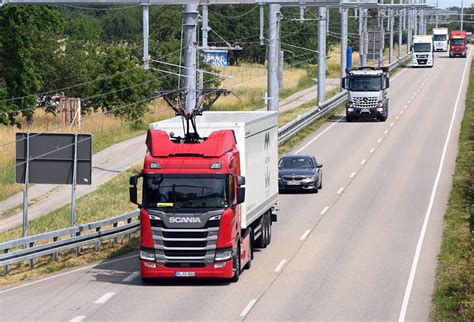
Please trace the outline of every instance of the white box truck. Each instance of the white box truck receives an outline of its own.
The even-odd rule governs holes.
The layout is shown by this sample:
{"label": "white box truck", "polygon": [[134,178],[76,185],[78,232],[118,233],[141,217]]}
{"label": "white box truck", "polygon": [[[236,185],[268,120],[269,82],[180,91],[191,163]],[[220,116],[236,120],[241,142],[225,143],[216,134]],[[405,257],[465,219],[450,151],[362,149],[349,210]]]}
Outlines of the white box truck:
{"label": "white box truck", "polygon": [[448,43],[449,36],[448,29],[449,28],[433,28],[433,41],[434,51],[447,52],[449,48]]}
{"label": "white box truck", "polygon": [[[278,114],[274,112],[204,112],[202,116],[197,116],[195,122],[200,136],[190,141],[185,139],[184,120],[178,117],[154,123],[149,126],[146,144],[148,148],[143,169],[139,175],[130,178],[130,197],[132,202],[139,204],[141,212],[140,267],[142,279],[183,277],[226,278],[237,281],[242,268],[250,267],[254,247],[264,248],[270,243],[272,222],[276,221],[275,206],[278,199]],[[142,202],[137,201],[137,183],[139,177],[143,178]]]}

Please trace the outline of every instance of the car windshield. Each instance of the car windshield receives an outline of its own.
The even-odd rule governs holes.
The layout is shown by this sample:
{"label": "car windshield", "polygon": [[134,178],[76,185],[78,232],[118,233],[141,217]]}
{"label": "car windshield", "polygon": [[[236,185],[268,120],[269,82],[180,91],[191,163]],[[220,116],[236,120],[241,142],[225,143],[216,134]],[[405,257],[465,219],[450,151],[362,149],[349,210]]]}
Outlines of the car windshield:
{"label": "car windshield", "polygon": [[282,169],[310,169],[314,168],[314,164],[312,159],[311,158],[291,157],[285,157],[280,160],[279,164],[279,168]]}
{"label": "car windshield", "polygon": [[431,44],[432,43],[415,43],[414,46],[414,52],[430,52],[432,51]]}
{"label": "car windshield", "polygon": [[447,39],[446,35],[434,35],[433,38],[434,41],[446,41]]}
{"label": "car windshield", "polygon": [[451,45],[464,45],[464,39],[452,39],[451,41]]}
{"label": "car windshield", "polygon": [[154,174],[144,176],[143,203],[145,208],[226,208],[228,203],[229,178],[225,175],[192,175]]}
{"label": "car windshield", "polygon": [[349,82],[349,90],[352,91],[378,91],[382,90],[382,77],[378,76],[351,76]]}

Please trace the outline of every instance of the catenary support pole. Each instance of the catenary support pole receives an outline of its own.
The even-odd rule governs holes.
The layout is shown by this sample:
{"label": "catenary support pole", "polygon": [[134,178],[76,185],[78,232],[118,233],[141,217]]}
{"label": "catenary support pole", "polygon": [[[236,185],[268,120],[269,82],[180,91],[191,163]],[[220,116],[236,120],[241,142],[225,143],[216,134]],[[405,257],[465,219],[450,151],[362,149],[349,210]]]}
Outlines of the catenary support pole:
{"label": "catenary support pole", "polygon": [[202,46],[205,51],[208,47],[208,34],[209,30],[208,21],[208,6],[207,4],[203,4],[202,7]]}
{"label": "catenary support pole", "polygon": [[398,41],[398,59],[401,59],[402,55],[402,48],[403,34],[402,21],[404,9],[401,11],[399,11],[399,16]]}
{"label": "catenary support pole", "polygon": [[347,66],[347,58],[348,36],[348,8],[341,7],[343,8],[340,9],[341,15],[341,53],[340,58],[341,56],[340,67],[341,65],[340,71],[340,75],[341,79],[346,76],[345,70]]}
{"label": "catenary support pole", "polygon": [[264,24],[265,8],[263,4],[260,4],[260,35],[259,39],[260,41],[260,45],[263,46],[264,44],[265,37],[264,36]]}
{"label": "catenary support pole", "polygon": [[147,70],[149,69],[149,5],[148,3],[144,3],[142,4],[143,10],[143,57],[144,69]]}
{"label": "catenary support pole", "polygon": [[326,27],[327,19],[327,7],[319,7],[318,34],[318,80],[317,84],[318,92],[318,105],[321,105],[325,101],[326,65],[326,37],[327,25]]}
{"label": "catenary support pole", "polygon": [[358,9],[359,29],[359,66],[363,66],[363,51],[364,45],[363,26],[363,9],[362,7]]}
{"label": "catenary support pole", "polygon": [[23,193],[23,232],[22,236],[24,237],[28,236],[29,225],[28,218],[28,210],[29,204],[28,199],[29,177],[29,170],[30,163],[29,165],[30,153],[30,145],[29,132],[27,132],[26,135],[26,154],[25,158],[26,162],[25,177]]}
{"label": "catenary support pole", "polygon": [[460,30],[463,30],[463,25],[464,13],[464,9],[463,0],[461,0],[461,9]]}
{"label": "catenary support pole", "polygon": [[268,110],[273,111],[279,111],[279,83],[278,79],[279,57],[279,25],[280,5],[276,4],[269,4],[268,7],[269,38],[268,51],[268,98]]}
{"label": "catenary support pole", "polygon": [[196,106],[196,71],[197,53],[196,34],[198,18],[197,4],[186,4],[183,11],[184,17],[184,43],[183,47],[184,53],[184,68],[182,71],[184,75],[183,79],[184,87],[186,92],[185,107],[185,111],[187,115],[190,115]]}
{"label": "catenary support pole", "polygon": [[363,49],[364,47],[364,52],[362,56],[362,65],[363,67],[367,66],[367,47],[368,45],[366,35],[367,35],[368,15],[368,9],[365,9],[364,8],[362,17],[363,21],[363,31],[364,39],[363,37],[364,44]]}
{"label": "catenary support pole", "polygon": [[73,173],[72,180],[71,201],[71,227],[75,226],[77,221],[76,206],[76,199],[77,177],[77,160],[78,136],[76,132],[74,135],[74,146]]}
{"label": "catenary support pole", "polygon": [[[394,11],[391,9],[389,9],[388,12],[388,16],[389,34],[390,32],[389,41],[389,63],[390,65],[393,63],[394,57],[394,52],[393,54],[394,48],[394,29],[393,31],[394,25]],[[390,4],[394,4],[394,0],[392,0]]]}

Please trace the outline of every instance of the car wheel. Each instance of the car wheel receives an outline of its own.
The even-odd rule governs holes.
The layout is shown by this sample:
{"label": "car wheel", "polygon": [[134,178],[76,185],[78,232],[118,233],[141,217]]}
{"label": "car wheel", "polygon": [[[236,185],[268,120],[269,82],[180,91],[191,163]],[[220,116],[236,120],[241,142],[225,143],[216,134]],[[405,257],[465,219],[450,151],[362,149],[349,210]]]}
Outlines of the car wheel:
{"label": "car wheel", "polygon": [[321,173],[319,183],[319,189],[322,189],[322,178],[323,178]]}

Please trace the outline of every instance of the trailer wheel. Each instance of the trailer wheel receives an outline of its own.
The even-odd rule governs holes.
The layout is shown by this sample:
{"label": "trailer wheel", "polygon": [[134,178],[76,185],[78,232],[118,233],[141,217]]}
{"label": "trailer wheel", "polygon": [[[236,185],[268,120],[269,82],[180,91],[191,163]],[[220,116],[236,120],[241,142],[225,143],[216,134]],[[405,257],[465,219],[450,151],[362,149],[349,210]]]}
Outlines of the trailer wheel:
{"label": "trailer wheel", "polygon": [[240,243],[241,242],[237,241],[237,249],[234,251],[233,262],[234,275],[231,279],[231,282],[235,283],[236,281],[237,283],[240,277],[241,268],[240,251]]}

